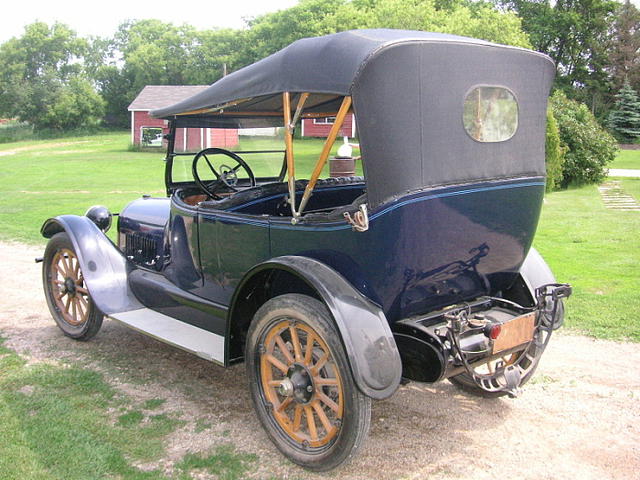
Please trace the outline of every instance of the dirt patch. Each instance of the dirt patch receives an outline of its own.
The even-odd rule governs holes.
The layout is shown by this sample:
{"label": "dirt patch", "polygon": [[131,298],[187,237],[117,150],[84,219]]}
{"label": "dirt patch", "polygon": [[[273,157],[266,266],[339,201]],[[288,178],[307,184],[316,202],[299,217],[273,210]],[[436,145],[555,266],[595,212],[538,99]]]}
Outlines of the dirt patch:
{"label": "dirt patch", "polygon": [[7,156],[26,151],[46,149],[61,147],[63,146],[76,145],[89,142],[87,139],[82,141],[66,142],[56,142],[41,144],[30,146],[21,147],[9,150],[0,151],[0,156]]}
{"label": "dirt patch", "polygon": [[431,385],[413,383],[403,386],[390,400],[374,402],[371,433],[365,445],[353,461],[337,471],[322,475],[311,474],[286,461],[268,440],[251,408],[243,365],[225,369],[158,342],[107,320],[95,340],[83,344],[62,336],[49,315],[41,290],[40,267],[32,262],[44,249],[0,242],[1,276],[5,282],[0,308],[0,332],[7,340],[6,345],[35,362],[74,362],[102,371],[109,383],[141,403],[155,398],[167,400],[156,411],[174,415],[188,422],[167,439],[165,458],[151,464],[138,465],[145,469],[160,467],[168,471],[186,452],[206,452],[219,444],[232,443],[240,450],[260,456],[251,478],[315,479],[320,478],[360,479],[485,479],[506,478],[537,479],[635,479],[640,468],[640,374],[640,350],[637,344],[610,342],[559,333],[552,340],[538,371],[519,399],[485,400],[462,393],[447,382]]}

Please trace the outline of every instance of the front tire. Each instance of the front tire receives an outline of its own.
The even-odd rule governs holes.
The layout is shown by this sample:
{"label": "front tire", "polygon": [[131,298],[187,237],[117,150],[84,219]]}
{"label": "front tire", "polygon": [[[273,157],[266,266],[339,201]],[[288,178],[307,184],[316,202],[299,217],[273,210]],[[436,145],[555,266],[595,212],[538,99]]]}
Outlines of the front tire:
{"label": "front tire", "polygon": [[43,263],[43,284],[45,295],[49,309],[58,326],[63,332],[67,336],[77,340],[88,340],[95,336],[101,327],[104,315],[97,308],[89,295],[75,250],[67,232],[61,232],[54,235],[49,241],[45,251]]}
{"label": "front tire", "polygon": [[310,470],[325,471],[336,467],[353,455],[362,444],[369,430],[371,411],[371,399],[363,394],[355,384],[342,342],[326,306],[314,298],[297,294],[287,294],[269,300],[256,313],[248,333],[245,355],[249,386],[255,409],[263,426],[279,450],[292,461]]}

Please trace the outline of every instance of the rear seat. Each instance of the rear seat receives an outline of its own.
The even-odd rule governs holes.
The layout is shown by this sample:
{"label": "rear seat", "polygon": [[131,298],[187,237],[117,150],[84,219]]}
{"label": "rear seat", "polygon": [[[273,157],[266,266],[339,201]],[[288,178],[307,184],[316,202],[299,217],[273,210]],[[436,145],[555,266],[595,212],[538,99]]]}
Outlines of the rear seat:
{"label": "rear seat", "polygon": [[[272,183],[247,189],[220,200],[208,200],[201,203],[201,207],[224,210],[228,210],[235,207],[238,207],[258,199],[288,193],[288,184],[285,182]],[[363,183],[365,178],[361,176],[351,176],[349,177],[340,177],[321,179],[317,181],[315,188],[324,188],[336,185],[343,185]],[[308,180],[298,180],[296,183],[296,191],[304,190],[308,183]]]}

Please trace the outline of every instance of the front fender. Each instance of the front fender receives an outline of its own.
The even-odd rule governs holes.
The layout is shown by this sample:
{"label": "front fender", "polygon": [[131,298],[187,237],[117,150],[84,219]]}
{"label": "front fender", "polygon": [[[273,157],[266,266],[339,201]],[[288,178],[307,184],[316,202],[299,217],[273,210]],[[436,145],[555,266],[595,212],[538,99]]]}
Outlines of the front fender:
{"label": "front fender", "polygon": [[357,290],[340,274],[323,263],[310,258],[298,256],[282,256],[270,260],[255,267],[246,275],[236,291],[241,291],[243,284],[255,275],[266,270],[284,270],[298,277],[316,292],[325,303],[331,314],[344,344],[354,378],[360,390],[365,394],[375,399],[384,399],[392,395],[398,387],[402,372],[401,359],[386,317],[380,308],[365,297]]}
{"label": "front fender", "polygon": [[93,301],[100,311],[107,315],[138,309],[143,307],[130,290],[127,281],[127,261],[120,251],[92,221],[86,217],[71,215],[64,215],[46,220],[41,229],[41,234],[46,238],[50,238],[57,233],[64,231],[69,235],[79,262],[87,288]]}

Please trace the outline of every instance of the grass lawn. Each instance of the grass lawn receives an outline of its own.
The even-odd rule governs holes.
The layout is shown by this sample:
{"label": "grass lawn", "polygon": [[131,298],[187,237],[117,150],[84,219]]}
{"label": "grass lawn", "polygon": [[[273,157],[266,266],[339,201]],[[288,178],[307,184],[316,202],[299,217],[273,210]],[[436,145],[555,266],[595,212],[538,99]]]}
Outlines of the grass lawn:
{"label": "grass lawn", "polygon": [[627,177],[618,179],[621,181],[623,191],[628,194],[634,197],[637,202],[640,203],[640,178],[625,178]]}
{"label": "grass lawn", "polygon": [[[45,218],[65,213],[82,214],[92,204],[104,204],[116,213],[129,201],[143,194],[164,195],[163,175],[164,165],[162,152],[128,152],[129,133],[114,133],[91,137],[7,144],[0,145],[0,239],[44,243],[38,231]],[[640,262],[640,215],[636,212],[622,212],[605,209],[595,185],[554,193],[547,196],[535,244],[551,265],[559,280],[570,282],[575,286],[574,297],[569,301],[567,326],[604,338],[630,338],[640,342],[640,277],[637,266]],[[295,141],[298,179],[311,170],[322,143],[318,138]],[[269,175],[278,169],[280,156],[276,156],[272,165],[253,162],[250,154],[244,156],[253,166],[257,176]],[[243,150],[271,148],[276,146],[272,140],[259,139],[241,144]],[[624,190],[640,199],[640,179],[623,179]],[[640,151],[623,151],[621,155],[631,153],[640,160]]]}
{"label": "grass lawn", "polygon": [[[606,210],[595,185],[581,188],[552,193],[547,196],[537,234],[534,244],[549,263],[559,281],[572,283],[574,290],[573,296],[568,300],[566,326],[602,338],[640,340],[640,273],[638,269],[640,262],[640,213]],[[623,189],[640,200],[640,179],[623,179]]]}
{"label": "grass lawn", "polygon": [[[232,480],[252,475],[258,463],[257,457],[236,451],[233,445],[226,444],[202,455],[188,454],[176,463],[172,477],[159,470],[143,471],[132,466],[137,462],[152,463],[163,457],[167,436],[185,423],[181,418],[157,412],[166,400],[158,398],[139,403],[114,389],[96,372],[79,366],[79,362],[59,365],[37,363],[30,364],[3,345],[0,337],[0,476],[2,480],[35,479],[39,480],[116,478],[125,480],[164,479],[187,480],[195,475]],[[0,145],[0,239],[45,244],[38,231],[44,219],[63,213],[82,214],[89,205],[101,203],[118,212],[128,201],[144,193],[164,195],[162,152],[128,152],[129,133],[112,133],[92,137],[17,143]],[[602,338],[640,340],[640,214],[605,209],[596,186],[547,194],[535,244],[550,264],[559,281],[573,283],[574,293],[567,303],[567,328]],[[296,141],[297,171],[310,171],[321,140]],[[623,189],[640,201],[640,179],[622,179]],[[246,149],[271,148],[261,140],[242,146]],[[271,166],[256,164],[256,175],[266,175]],[[615,168],[632,168],[628,163]]]}
{"label": "grass lawn", "polygon": [[164,402],[160,399],[152,399],[137,406],[130,398],[115,392],[98,373],[74,365],[62,366],[40,363],[28,365],[22,358],[3,346],[0,337],[0,477],[4,480],[84,480],[112,478],[132,480],[185,480],[193,478],[192,473],[206,473],[230,480],[239,480],[254,467],[256,456],[236,452],[231,444],[221,445],[212,452],[204,456],[189,454],[175,465],[175,475],[169,476],[158,470],[143,471],[131,465],[133,461],[152,462],[163,457],[165,437],[185,422],[154,410]]}
{"label": "grass lawn", "polygon": [[[44,220],[50,217],[62,214],[83,214],[89,206],[99,204],[105,205],[113,212],[119,212],[128,202],[145,194],[164,196],[164,154],[162,150],[155,152],[128,151],[130,133],[112,133],[98,136],[0,144],[0,239],[13,239],[30,243],[43,243],[39,230]],[[304,178],[303,173],[311,171],[322,145],[322,140],[318,139],[295,140],[294,150],[299,178]],[[271,164],[257,162],[254,155],[244,155],[257,176],[275,175],[281,169],[282,155],[271,155]],[[242,142],[241,149],[248,150],[282,148],[282,142],[266,139]],[[191,157],[178,157],[184,159],[184,179],[191,179]],[[324,175],[329,176],[327,166]],[[333,150],[340,146],[338,141]]]}
{"label": "grass lawn", "polygon": [[608,168],[619,169],[640,169],[640,150],[620,150],[617,156],[612,163],[608,165]]}

